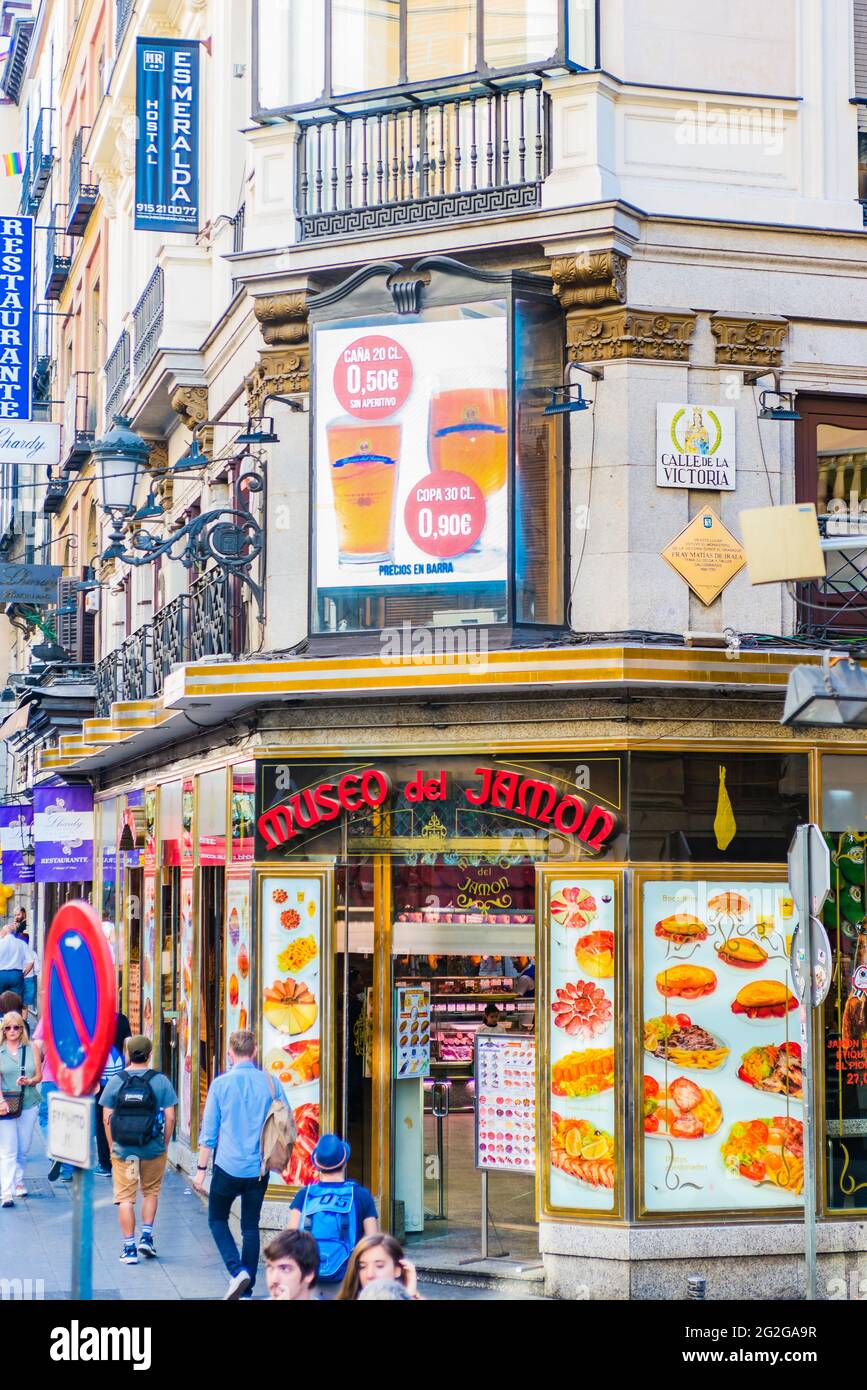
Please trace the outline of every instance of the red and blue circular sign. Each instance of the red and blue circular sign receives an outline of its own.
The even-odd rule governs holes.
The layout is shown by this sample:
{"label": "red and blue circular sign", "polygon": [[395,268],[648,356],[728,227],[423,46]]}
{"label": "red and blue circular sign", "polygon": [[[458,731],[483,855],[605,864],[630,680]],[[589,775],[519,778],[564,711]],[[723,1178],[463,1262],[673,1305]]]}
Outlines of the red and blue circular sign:
{"label": "red and blue circular sign", "polygon": [[73,1095],[83,1095],[91,1093],[102,1074],[116,1034],[116,983],[113,959],[99,917],[89,904],[74,901],[63,906],[53,920],[46,945],[42,976],[44,1033],[47,1055],[61,1090]]}

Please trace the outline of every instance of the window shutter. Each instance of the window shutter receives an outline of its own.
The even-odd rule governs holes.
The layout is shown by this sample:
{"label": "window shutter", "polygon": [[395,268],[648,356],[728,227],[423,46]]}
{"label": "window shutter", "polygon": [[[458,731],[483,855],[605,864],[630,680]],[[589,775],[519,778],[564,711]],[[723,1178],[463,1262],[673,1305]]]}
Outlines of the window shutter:
{"label": "window shutter", "polygon": [[[854,96],[867,99],[867,0],[854,0],[853,7],[854,71],[855,88]],[[858,107],[858,131],[867,131],[867,107]]]}
{"label": "window shutter", "polygon": [[58,582],[58,608],[61,610],[67,607],[75,609],[68,613],[60,612],[57,619],[57,641],[65,650],[71,662],[79,661],[78,649],[80,637],[79,606],[80,595],[75,591],[76,580],[72,578],[60,578]]}

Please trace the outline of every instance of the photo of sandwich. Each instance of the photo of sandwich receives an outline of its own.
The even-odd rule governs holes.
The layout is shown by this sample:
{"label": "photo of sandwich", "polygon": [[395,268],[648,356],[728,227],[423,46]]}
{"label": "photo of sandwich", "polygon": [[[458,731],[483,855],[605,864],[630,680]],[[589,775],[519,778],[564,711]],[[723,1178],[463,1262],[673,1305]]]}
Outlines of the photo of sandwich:
{"label": "photo of sandwich", "polygon": [[697,999],[710,994],[717,988],[717,977],[714,971],[707,967],[689,964],[682,964],[667,968],[659,973],[656,978],[656,988],[665,997],[677,997],[687,999]]}
{"label": "photo of sandwich", "polygon": [[741,989],[731,1004],[732,1013],[741,1014],[752,1020],[780,1019],[797,1006],[797,1000],[782,981],[768,979],[750,982]]}
{"label": "photo of sandwich", "polygon": [[752,970],[761,968],[768,960],[768,952],[757,942],[745,937],[731,937],[720,945],[715,947],[719,960],[735,968]]}
{"label": "photo of sandwich", "polygon": [[750,900],[743,895],[735,891],[725,891],[715,895],[708,900],[708,911],[715,915],[729,915],[741,918],[745,917],[750,911]]}
{"label": "photo of sandwich", "polygon": [[708,931],[706,924],[698,918],[687,913],[676,913],[661,920],[656,924],[654,932],[657,937],[681,945],[700,942],[707,939]]}

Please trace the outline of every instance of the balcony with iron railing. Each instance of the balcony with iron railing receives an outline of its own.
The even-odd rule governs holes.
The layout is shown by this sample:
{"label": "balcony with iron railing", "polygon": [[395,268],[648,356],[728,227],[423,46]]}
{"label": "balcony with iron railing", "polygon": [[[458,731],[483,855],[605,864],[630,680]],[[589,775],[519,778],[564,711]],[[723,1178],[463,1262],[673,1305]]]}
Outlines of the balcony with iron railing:
{"label": "balcony with iron railing", "polygon": [[62,464],[64,473],[68,475],[80,471],[91,455],[96,431],[96,404],[95,373],[79,371],[72,374],[65,397],[62,442]]}
{"label": "balcony with iron railing", "polygon": [[115,55],[120,51],[134,7],[135,0],[116,0],[115,11]]}
{"label": "balcony with iron railing", "polygon": [[68,199],[66,231],[68,235],[77,237],[83,235],[98,198],[99,190],[98,184],[93,182],[89,165],[84,155],[85,137],[89,132],[89,126],[78,130],[74,138],[70,156],[69,177],[69,195]]}
{"label": "balcony with iron railing", "polygon": [[354,235],[537,208],[541,203],[542,185],[549,171],[549,100],[539,79],[457,93],[404,99],[405,105],[299,118],[296,201],[299,236],[303,240]]}
{"label": "balcony with iron railing", "polygon": [[66,479],[49,477],[46,484],[46,490],[42,510],[45,515],[56,515],[63,509],[68,489],[68,483]]}
{"label": "balcony with iron railing", "polygon": [[57,223],[60,208],[54,206],[46,236],[46,267],[44,297],[49,301],[56,301],[60,299],[71,270],[72,258],[69,242],[62,228],[62,223]]}
{"label": "balcony with iron railing", "polygon": [[134,345],[134,374],[136,382],[141,378],[156,355],[163,325],[165,305],[164,274],[162,267],[157,266],[133,311]]}
{"label": "balcony with iron railing", "polygon": [[53,146],[53,119],[54,113],[52,108],[42,108],[34,127],[24,184],[26,188],[30,212],[35,213],[50,182],[55,154]]}
{"label": "balcony with iron railing", "polygon": [[104,421],[106,429],[110,427],[113,417],[119,410],[129,390],[131,377],[130,333],[125,329],[120,336],[104,366],[105,380],[105,400]]}
{"label": "balcony with iron railing", "polygon": [[233,580],[215,570],[198,579],[189,593],[179,596],[156,613],[152,621],[143,625],[97,665],[97,717],[108,718],[112,702],[155,698],[162,694],[166,678],[174,666],[217,655],[240,655],[246,648],[242,606],[232,601]]}

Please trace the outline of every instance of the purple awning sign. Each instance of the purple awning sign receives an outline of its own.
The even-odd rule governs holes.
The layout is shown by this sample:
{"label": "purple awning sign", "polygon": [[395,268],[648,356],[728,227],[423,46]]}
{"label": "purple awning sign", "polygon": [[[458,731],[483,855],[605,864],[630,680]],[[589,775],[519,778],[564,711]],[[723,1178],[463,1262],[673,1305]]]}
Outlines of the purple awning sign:
{"label": "purple awning sign", "polygon": [[33,863],[25,864],[24,859],[25,850],[32,846],[33,830],[33,806],[29,803],[20,803],[0,807],[0,841],[2,882],[8,886],[35,882],[35,869]]}
{"label": "purple awning sign", "polygon": [[93,876],[93,794],[91,786],[75,785],[34,788],[35,874],[37,882],[89,882]]}

